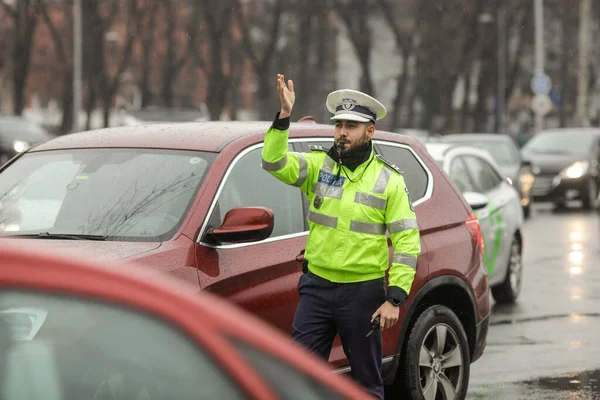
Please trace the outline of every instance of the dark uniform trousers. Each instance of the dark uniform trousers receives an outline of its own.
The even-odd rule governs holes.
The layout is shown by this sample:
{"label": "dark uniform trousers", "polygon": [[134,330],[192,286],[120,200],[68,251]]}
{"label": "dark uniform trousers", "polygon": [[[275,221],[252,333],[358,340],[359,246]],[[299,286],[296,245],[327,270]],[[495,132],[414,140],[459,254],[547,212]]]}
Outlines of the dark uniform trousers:
{"label": "dark uniform trousers", "polygon": [[377,398],[384,399],[384,389],[381,374],[382,352],[382,339],[380,331],[376,331],[367,338],[366,334],[370,331],[372,314],[385,302],[385,278],[356,283],[333,283],[307,271],[299,279],[298,290],[300,298],[293,323],[292,339],[328,362],[335,335],[339,334],[345,354],[350,361],[351,376]]}

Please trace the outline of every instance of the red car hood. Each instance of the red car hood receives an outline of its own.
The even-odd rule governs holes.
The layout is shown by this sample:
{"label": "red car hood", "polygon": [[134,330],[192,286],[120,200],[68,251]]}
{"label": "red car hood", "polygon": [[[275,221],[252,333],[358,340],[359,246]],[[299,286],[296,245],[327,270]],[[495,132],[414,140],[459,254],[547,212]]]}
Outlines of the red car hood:
{"label": "red car hood", "polygon": [[88,254],[94,259],[99,259],[115,261],[119,261],[156,249],[161,246],[161,242],[130,242],[108,241],[78,240],[37,239],[12,239],[16,242],[23,243],[31,249],[35,249],[35,244],[41,242],[46,246],[62,248],[68,248]]}

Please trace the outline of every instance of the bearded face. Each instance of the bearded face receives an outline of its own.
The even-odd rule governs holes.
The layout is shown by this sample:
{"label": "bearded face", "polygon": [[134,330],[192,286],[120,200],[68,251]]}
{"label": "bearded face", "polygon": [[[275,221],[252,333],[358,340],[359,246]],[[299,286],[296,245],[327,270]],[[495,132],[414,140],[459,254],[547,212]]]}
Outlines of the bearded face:
{"label": "bearded face", "polygon": [[374,132],[374,125],[369,122],[365,123],[361,122],[345,120],[336,121],[334,138],[336,147],[341,148],[341,154],[346,154],[350,152],[354,149],[362,145],[370,140]]}

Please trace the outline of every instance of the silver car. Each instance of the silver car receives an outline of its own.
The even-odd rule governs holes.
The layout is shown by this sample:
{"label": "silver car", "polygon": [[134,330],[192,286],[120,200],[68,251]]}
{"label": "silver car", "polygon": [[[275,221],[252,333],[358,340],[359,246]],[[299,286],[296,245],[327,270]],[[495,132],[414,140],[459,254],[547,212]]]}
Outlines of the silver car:
{"label": "silver car", "polygon": [[441,143],[428,143],[426,148],[450,178],[472,208],[479,220],[484,238],[484,260],[489,276],[489,283],[494,299],[498,302],[515,302],[521,290],[523,266],[522,261],[523,242],[522,237],[522,228],[524,217],[519,194],[508,179],[504,178],[497,164],[487,150],[473,147]]}

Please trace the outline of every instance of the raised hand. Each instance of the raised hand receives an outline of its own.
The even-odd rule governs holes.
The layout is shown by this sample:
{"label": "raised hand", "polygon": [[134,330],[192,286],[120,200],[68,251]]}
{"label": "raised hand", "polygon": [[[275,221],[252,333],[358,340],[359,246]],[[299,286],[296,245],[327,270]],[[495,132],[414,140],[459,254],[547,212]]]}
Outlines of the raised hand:
{"label": "raised hand", "polygon": [[281,109],[279,117],[281,119],[289,117],[291,114],[293,106],[295,102],[295,97],[294,86],[292,80],[288,80],[288,84],[286,86],[284,75],[278,73],[277,78],[277,88],[279,95],[281,103]]}

